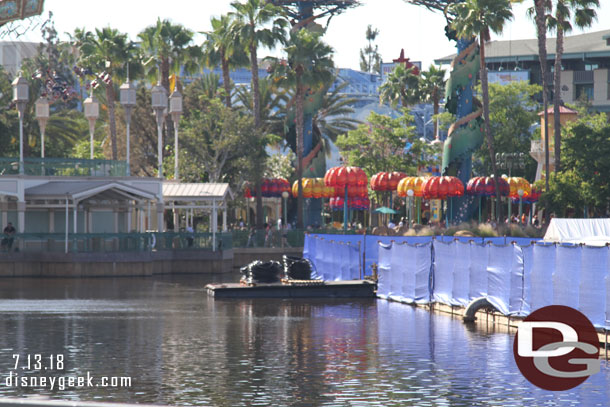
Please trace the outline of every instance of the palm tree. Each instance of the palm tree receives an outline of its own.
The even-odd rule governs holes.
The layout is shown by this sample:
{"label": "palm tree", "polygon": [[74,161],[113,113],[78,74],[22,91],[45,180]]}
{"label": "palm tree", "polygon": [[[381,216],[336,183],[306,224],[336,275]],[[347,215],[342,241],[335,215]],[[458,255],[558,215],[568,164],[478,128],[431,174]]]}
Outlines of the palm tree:
{"label": "palm tree", "polygon": [[493,136],[490,131],[488,82],[485,55],[485,43],[489,40],[490,30],[497,34],[502,32],[505,23],[513,18],[510,0],[467,0],[461,3],[457,3],[450,6],[456,17],[452,24],[459,37],[467,38],[474,36],[478,36],[480,47],[480,75],[483,103],[483,111],[485,134],[495,180],[497,215],[501,218],[500,192],[497,180],[500,175],[498,171],[495,159]]}
{"label": "palm tree", "polygon": [[108,75],[106,81],[101,81],[105,86],[106,94],[105,98],[108,110],[109,130],[112,146],[112,160],[118,160],[115,109],[116,93],[114,81],[125,77],[127,63],[136,59],[137,51],[136,45],[128,39],[127,34],[122,33],[115,29],[108,27],[101,29],[96,29],[94,33],[80,29],[76,29],[72,38],[80,53],[79,63],[96,72],[105,71]]}
{"label": "palm tree", "polygon": [[360,50],[360,67],[361,71],[374,73],[372,72],[381,73],[380,70],[381,57],[379,53],[378,47],[376,44],[373,48],[373,43],[379,34],[379,29],[373,29],[372,25],[368,24],[365,36],[368,43],[366,47]]}
{"label": "palm tree", "polygon": [[[539,59],[541,70],[541,75],[543,103],[544,127],[543,131],[545,136],[545,190],[549,192],[550,165],[549,148],[548,123],[548,80],[547,75],[548,69],[547,60],[546,37],[548,17],[547,12],[551,0],[534,0],[534,17],[537,33]],[[545,224],[548,224],[550,220],[550,212],[545,210]],[[548,200],[545,204],[548,208]]]}
{"label": "palm tree", "polygon": [[[284,133],[284,120],[285,112],[288,101],[287,91],[276,86],[270,77],[259,79],[260,108],[261,110],[261,127],[263,132],[270,134],[280,135]],[[237,100],[243,109],[249,114],[254,116],[252,108],[254,96],[252,90],[245,87],[238,87],[236,91]]]}
{"label": "palm tree", "polygon": [[196,73],[200,68],[200,62],[202,55],[201,47],[192,44],[194,33],[190,30],[179,24],[173,24],[168,20],[162,20],[158,19],[156,24],[147,27],[137,35],[141,42],[141,47],[144,52],[146,60],[144,64],[147,68],[147,74],[151,80],[157,80],[160,74],[161,84],[169,94],[169,81],[170,71],[176,73],[180,73],[181,68],[188,74]]}
{"label": "palm tree", "polygon": [[332,79],[334,71],[334,64],[332,60],[332,48],[321,41],[321,35],[304,29],[291,33],[289,42],[285,48],[287,56],[287,61],[274,60],[272,76],[277,79],[280,86],[291,87],[295,89],[296,123],[297,167],[298,192],[297,209],[297,219],[298,227],[303,227],[303,194],[301,182],[303,171],[303,158],[304,142],[303,138],[304,128],[304,108],[306,95],[314,93]]}
{"label": "palm tree", "polygon": [[[419,88],[422,101],[433,104],[433,111],[434,115],[438,115],[440,101],[443,96],[446,81],[445,78],[446,71],[444,69],[438,68],[431,64],[428,71],[421,71]],[[434,121],[434,135],[438,134],[438,122]]]}
{"label": "palm tree", "polygon": [[574,12],[574,21],[577,27],[582,28],[590,27],[594,20],[597,16],[595,8],[599,7],[599,0],[557,0],[554,18],[549,20],[549,27],[556,29],[557,34],[554,67],[554,93],[553,97],[554,109],[554,141],[555,171],[560,171],[561,143],[560,100],[561,82],[561,62],[563,53],[564,35],[572,30],[571,17]]}
{"label": "palm tree", "polygon": [[328,157],[331,153],[330,146],[324,141],[328,140],[335,142],[338,136],[347,133],[348,131],[355,130],[361,122],[357,119],[353,119],[348,116],[355,112],[350,106],[356,103],[357,99],[345,96],[342,92],[349,84],[347,81],[338,86],[334,87],[332,91],[325,93],[322,100],[322,106],[316,113],[313,118],[313,124],[314,134],[318,133],[322,145],[322,149]]}
{"label": "palm tree", "polygon": [[[283,9],[265,0],[246,0],[244,4],[236,1],[230,4],[234,11],[228,14],[235,19],[235,33],[245,50],[249,54],[252,78],[251,82],[253,95],[252,106],[254,118],[255,129],[260,132],[261,122],[260,95],[258,69],[258,58],[257,51],[259,46],[272,47],[279,43],[285,42],[285,29],[288,23],[284,17]],[[256,183],[256,221],[258,228],[262,227],[263,221],[262,192],[261,185],[261,175]]]}
{"label": "palm tree", "polygon": [[257,50],[259,46],[271,48],[277,44],[285,42],[286,34],[285,30],[287,23],[283,13],[283,9],[272,4],[264,0],[246,0],[245,4],[236,1],[230,4],[235,11],[228,14],[235,19],[235,33],[249,55],[252,78],[253,104],[255,127],[259,128],[261,124],[260,107],[259,78],[258,73],[258,57]]}
{"label": "palm tree", "polygon": [[379,87],[380,98],[380,104],[387,102],[393,107],[397,107],[398,103],[405,107],[419,102],[419,76],[414,73],[415,67],[406,68],[404,65],[397,65],[390,74],[384,84]]}
{"label": "palm tree", "polygon": [[244,66],[248,64],[248,57],[239,43],[239,39],[235,34],[230,16],[224,15],[219,18],[211,18],[212,30],[204,33],[208,39],[204,45],[204,59],[209,67],[221,66],[223,84],[225,92],[225,105],[230,108],[232,104],[231,97],[231,87],[230,70],[234,68]]}

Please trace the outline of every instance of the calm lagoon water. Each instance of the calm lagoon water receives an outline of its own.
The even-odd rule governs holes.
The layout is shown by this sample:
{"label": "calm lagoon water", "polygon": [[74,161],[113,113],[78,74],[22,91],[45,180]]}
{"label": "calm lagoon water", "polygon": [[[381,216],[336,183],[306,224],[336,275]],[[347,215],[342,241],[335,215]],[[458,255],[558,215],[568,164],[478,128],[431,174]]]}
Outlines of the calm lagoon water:
{"label": "calm lagoon water", "polygon": [[[220,406],[595,406],[609,405],[610,373],[607,363],[602,360],[602,371],[571,391],[553,393],[534,388],[520,374],[512,358],[512,335],[470,329],[456,319],[380,300],[212,300],[202,288],[215,277],[196,276],[129,279],[0,279],[0,396],[26,396],[43,395],[53,398],[181,405]],[[13,354],[20,354],[22,363],[28,355],[64,355],[64,372],[20,370],[21,375],[57,377],[89,374],[96,379],[105,376],[130,376],[133,383],[127,388],[86,387],[60,390],[28,389],[6,386],[6,378],[14,367]]]}

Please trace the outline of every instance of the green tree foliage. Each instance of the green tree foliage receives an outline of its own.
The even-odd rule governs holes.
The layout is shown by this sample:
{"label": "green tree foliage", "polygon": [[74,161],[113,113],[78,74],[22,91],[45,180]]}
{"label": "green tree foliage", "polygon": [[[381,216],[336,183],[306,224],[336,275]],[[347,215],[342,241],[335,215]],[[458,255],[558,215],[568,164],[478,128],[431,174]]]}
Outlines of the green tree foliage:
{"label": "green tree foliage", "polygon": [[296,135],[297,177],[299,188],[297,204],[297,227],[303,227],[303,203],[302,178],[303,174],[304,116],[305,97],[323,89],[329,83],[333,76],[334,64],[332,60],[332,49],[321,40],[321,35],[302,29],[292,33],[285,49],[287,56],[287,61],[273,60],[272,75],[280,86],[291,88],[295,90],[294,102],[296,109]]}
{"label": "green tree foliage", "polygon": [[366,47],[360,50],[360,67],[361,71],[381,74],[381,56],[378,49],[378,45],[373,43],[379,34],[379,30],[374,28],[369,24],[366,31],[366,37],[367,43]]}
{"label": "green tree foliage", "polygon": [[[494,137],[494,145],[497,150],[506,153],[523,153],[526,157],[526,170],[519,170],[513,169],[512,176],[523,176],[528,179],[534,179],[537,163],[529,155],[532,137],[529,131],[532,125],[536,124],[539,119],[538,115],[539,105],[534,98],[541,92],[541,86],[521,81],[505,85],[495,84],[490,84],[489,88],[490,110],[490,130]],[[476,171],[480,175],[487,175],[493,172],[488,152],[485,148],[481,148],[475,154]]]}
{"label": "green tree foliage", "polygon": [[211,18],[212,31],[205,32],[207,40],[204,44],[204,58],[208,67],[213,68],[217,66],[221,67],[224,91],[225,89],[224,99],[227,107],[231,107],[232,103],[232,86],[230,76],[230,69],[248,65],[248,58],[243,47],[240,43],[231,16],[224,15],[219,18]]}
{"label": "green tree foliage", "polygon": [[561,127],[560,116],[561,74],[562,68],[561,64],[564,48],[564,35],[572,30],[572,15],[574,15],[574,22],[576,26],[582,29],[590,26],[597,17],[596,8],[600,7],[599,0],[556,0],[555,13],[553,17],[549,18],[549,27],[556,30],[556,42],[554,72],[554,93],[553,97],[554,111],[554,124],[555,166],[556,170],[561,170]]}
{"label": "green tree foliage", "polygon": [[[604,119],[604,114],[597,114],[584,116],[564,127],[562,137],[562,154],[564,165],[562,170],[552,175],[549,184],[548,192],[545,191],[541,205],[558,216],[572,216],[581,217],[585,210],[591,216],[608,216],[608,203],[610,199],[610,181],[608,177],[610,170],[610,163],[607,159],[610,153],[610,126]],[[548,199],[548,205],[543,201]]]}
{"label": "green tree foliage", "polygon": [[[427,155],[429,146],[417,139],[412,116],[404,109],[404,114],[397,118],[393,118],[372,112],[368,118],[368,123],[360,125],[357,129],[349,132],[345,135],[339,136],[336,143],[346,164],[363,168],[369,177],[380,171],[402,171],[408,174],[416,175],[417,165],[423,164],[421,155]],[[411,144],[410,150],[404,151],[407,143]]]}
{"label": "green tree foliage", "polygon": [[[265,47],[272,48],[279,43],[285,43],[287,22],[283,9],[265,0],[245,0],[245,2],[234,1],[230,4],[234,11],[228,14],[234,21],[234,30],[250,60],[252,96],[252,106],[256,135],[262,135],[261,126],[261,98],[259,86],[258,47]],[[263,179],[259,176],[255,183],[256,197],[256,211],[257,215],[256,224],[261,229],[263,225],[263,214],[261,180]],[[262,151],[255,155],[265,155]],[[259,140],[259,145],[263,145],[262,140]],[[260,175],[263,172],[256,172]]]}
{"label": "green tree foliage", "polygon": [[[510,0],[466,0],[463,2],[452,4],[449,8],[456,16],[451,25],[459,37],[465,38],[478,37],[480,49],[480,77],[483,102],[483,113],[485,133],[490,160],[494,176],[498,179],[499,175],[495,160],[494,145],[494,138],[490,126],[490,106],[485,53],[485,44],[490,38],[490,31],[500,35],[505,23],[513,18]],[[498,183],[495,182],[497,214],[498,218],[502,217],[502,209],[500,203],[500,192]]]}
{"label": "green tree foliage", "polygon": [[141,41],[141,47],[144,53],[146,73],[151,81],[156,82],[160,75],[161,85],[170,93],[169,77],[172,72],[178,74],[181,68],[189,75],[200,71],[202,52],[201,47],[192,44],[194,33],[180,24],[174,24],[168,20],[157,19],[156,23],[145,28],[138,36]]}
{"label": "green tree foliage", "polygon": [[[440,101],[444,95],[446,81],[445,78],[446,72],[444,69],[438,68],[431,64],[427,71],[422,71],[420,76],[419,85],[420,99],[424,102],[433,104],[433,114],[435,115],[439,114],[439,109]],[[435,120],[434,125],[434,134],[437,135],[437,123]]]}
{"label": "green tree foliage", "polygon": [[191,118],[185,125],[182,132],[183,154],[181,154],[181,171],[185,180],[192,182],[230,182],[235,180],[236,174],[241,171],[251,149],[253,140],[250,136],[254,130],[254,126],[252,118],[227,107],[218,99],[207,100],[207,110],[192,112]]}
{"label": "green tree foliage", "polygon": [[290,179],[294,171],[294,166],[293,164],[296,159],[295,154],[290,150],[286,150],[283,154],[282,152],[270,155],[267,159],[266,164],[265,177],[270,178],[283,178]]}
{"label": "green tree foliage", "polygon": [[[117,88],[121,80],[126,79],[127,64],[137,59],[138,50],[135,43],[129,40],[127,34],[122,33],[115,29],[108,27],[101,29],[96,29],[94,33],[83,29],[76,29],[73,36],[74,43],[78,48],[80,54],[79,61],[83,66],[99,73],[106,71],[110,76],[107,83],[102,82],[102,88],[105,88],[105,101],[108,113],[108,128],[111,144],[113,161],[118,159],[117,136],[115,108]],[[133,71],[140,66],[134,63]]]}
{"label": "green tree foliage", "polygon": [[386,82],[379,87],[379,94],[380,104],[389,103],[392,107],[396,107],[400,103],[403,107],[407,107],[420,101],[419,84],[419,76],[414,73],[415,67],[406,68],[404,65],[397,65],[387,78]]}

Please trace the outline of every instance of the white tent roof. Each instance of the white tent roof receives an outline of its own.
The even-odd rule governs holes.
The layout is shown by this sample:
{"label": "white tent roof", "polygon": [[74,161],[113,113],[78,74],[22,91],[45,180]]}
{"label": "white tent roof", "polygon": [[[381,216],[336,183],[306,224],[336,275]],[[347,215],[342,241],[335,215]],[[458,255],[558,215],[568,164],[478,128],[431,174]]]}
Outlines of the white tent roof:
{"label": "white tent roof", "polygon": [[228,197],[232,199],[233,195],[228,183],[182,183],[167,181],[163,183],[163,197],[165,201],[183,201],[187,202],[208,201],[216,200],[220,201],[224,200]]}
{"label": "white tent roof", "polygon": [[563,219],[553,218],[544,237],[545,241],[564,243],[586,244],[593,246],[603,246],[610,243],[610,219],[605,218],[595,219]]}

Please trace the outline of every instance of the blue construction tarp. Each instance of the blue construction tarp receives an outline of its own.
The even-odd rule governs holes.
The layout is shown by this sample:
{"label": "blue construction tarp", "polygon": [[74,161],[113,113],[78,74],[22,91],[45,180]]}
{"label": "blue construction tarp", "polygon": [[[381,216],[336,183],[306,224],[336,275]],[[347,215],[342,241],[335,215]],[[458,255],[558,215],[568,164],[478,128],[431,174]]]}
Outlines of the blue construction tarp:
{"label": "blue construction tarp", "polygon": [[580,310],[598,327],[610,328],[610,251],[610,247],[596,247],[577,245],[563,245],[535,242],[530,239],[496,238],[485,242],[461,239],[363,236],[308,235],[305,244],[305,256],[312,260],[318,275],[328,280],[361,278],[365,243],[366,247],[366,264],[376,263],[378,267],[378,296],[407,303],[425,303],[430,301],[452,305],[465,305],[480,297],[486,298],[501,312],[508,315],[528,315],[531,311],[553,304],[565,305]]}

